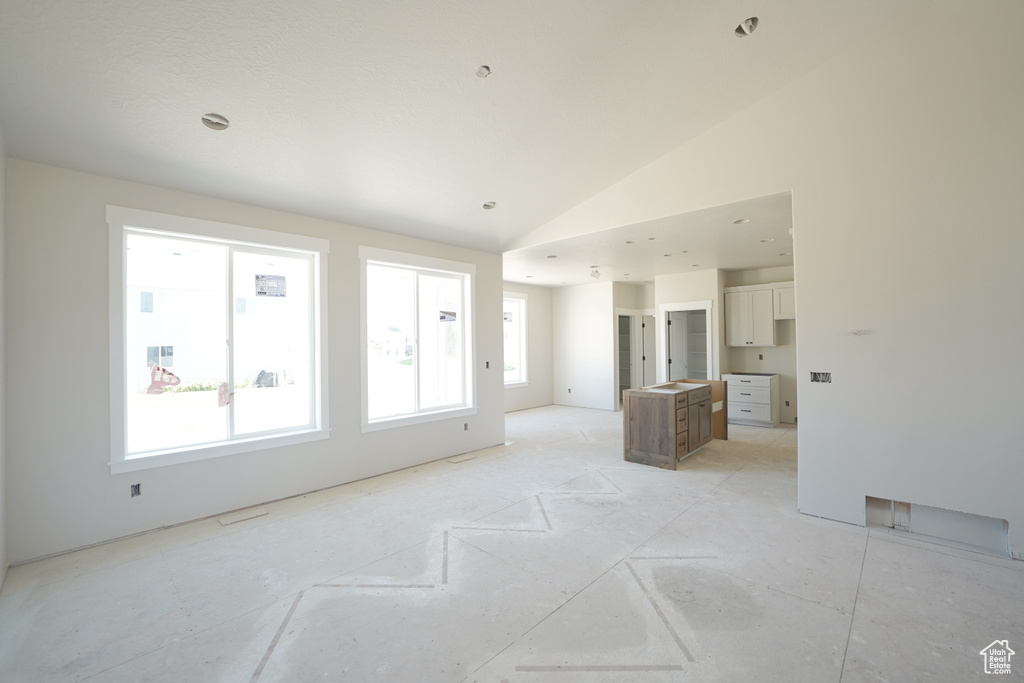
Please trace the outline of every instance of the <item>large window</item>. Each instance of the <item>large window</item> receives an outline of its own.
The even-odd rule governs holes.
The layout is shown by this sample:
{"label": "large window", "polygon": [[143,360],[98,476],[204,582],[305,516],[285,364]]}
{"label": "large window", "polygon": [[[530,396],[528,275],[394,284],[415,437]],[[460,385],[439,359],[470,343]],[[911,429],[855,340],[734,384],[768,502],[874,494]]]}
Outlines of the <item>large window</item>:
{"label": "large window", "polygon": [[527,366],[527,294],[505,292],[503,302],[503,333],[504,355],[504,382],[506,386],[523,386],[528,383]]}
{"label": "large window", "polygon": [[111,207],[107,214],[111,229],[111,282],[112,468],[128,470],[326,437],[323,338],[325,306],[321,285],[327,244],[322,240]]}
{"label": "large window", "polygon": [[441,417],[451,417],[453,412],[472,411],[474,403],[471,366],[472,296],[473,265],[365,248],[361,248],[364,294],[363,338],[365,345],[363,427],[367,430]]}

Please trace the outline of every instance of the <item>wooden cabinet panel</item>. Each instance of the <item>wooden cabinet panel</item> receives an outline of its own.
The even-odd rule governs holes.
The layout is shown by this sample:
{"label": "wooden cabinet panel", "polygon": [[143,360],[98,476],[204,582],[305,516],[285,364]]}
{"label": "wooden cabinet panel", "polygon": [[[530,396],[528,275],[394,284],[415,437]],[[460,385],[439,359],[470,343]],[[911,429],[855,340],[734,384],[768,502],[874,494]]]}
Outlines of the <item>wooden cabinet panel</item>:
{"label": "wooden cabinet panel", "polygon": [[689,391],[660,392],[631,389],[623,392],[624,460],[675,470],[676,461],[712,440],[712,415],[711,386],[703,386]]}

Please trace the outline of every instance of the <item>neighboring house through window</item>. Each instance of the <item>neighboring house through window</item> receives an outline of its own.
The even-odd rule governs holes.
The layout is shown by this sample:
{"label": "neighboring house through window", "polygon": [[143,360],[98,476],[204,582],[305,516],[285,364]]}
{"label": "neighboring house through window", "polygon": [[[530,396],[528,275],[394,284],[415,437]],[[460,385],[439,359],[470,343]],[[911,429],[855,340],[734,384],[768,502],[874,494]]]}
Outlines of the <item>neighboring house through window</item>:
{"label": "neighboring house through window", "polygon": [[326,258],[329,246],[325,240],[108,206],[111,249],[111,466],[115,472],[173,463],[327,437],[326,388]]}

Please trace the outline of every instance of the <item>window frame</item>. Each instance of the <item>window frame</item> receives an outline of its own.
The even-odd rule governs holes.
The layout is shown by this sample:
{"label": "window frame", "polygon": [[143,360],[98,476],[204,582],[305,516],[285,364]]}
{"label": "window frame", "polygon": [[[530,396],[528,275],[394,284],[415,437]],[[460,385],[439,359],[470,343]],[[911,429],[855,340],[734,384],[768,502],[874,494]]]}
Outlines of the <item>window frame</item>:
{"label": "window frame", "polygon": [[[476,297],[476,268],[474,264],[365,246],[359,246],[360,278],[360,355],[361,381],[361,431],[365,433],[453,418],[477,414],[477,377],[474,371],[474,359],[476,355],[475,305]],[[463,297],[464,337],[464,405],[421,410],[415,413],[369,420],[368,346],[367,285],[367,264],[372,263],[418,271],[431,271],[442,274],[464,275]]]}
{"label": "window frame", "polygon": [[[115,206],[107,206],[106,215],[109,233],[109,289],[110,459],[108,463],[113,474],[135,471],[314,441],[329,438],[328,356],[328,272],[329,241],[318,238]],[[285,431],[247,435],[213,443],[176,447],[132,455],[126,454],[127,438],[126,338],[127,330],[127,237],[129,233],[145,234],[218,243],[250,249],[269,249],[309,254],[311,258],[313,292],[311,338],[313,349],[313,425]],[[226,301],[230,311],[234,310],[233,301]]]}
{"label": "window frame", "polygon": [[[528,345],[528,293],[505,291],[503,295],[503,315],[504,313],[504,300],[516,300],[521,301],[522,318],[520,328],[520,361],[522,369],[520,380],[504,383],[505,389],[524,387],[529,386],[529,376],[528,371],[529,367],[528,358],[529,354]],[[502,365],[504,371],[504,350],[503,348]],[[503,341],[504,339],[504,319],[503,321]]]}

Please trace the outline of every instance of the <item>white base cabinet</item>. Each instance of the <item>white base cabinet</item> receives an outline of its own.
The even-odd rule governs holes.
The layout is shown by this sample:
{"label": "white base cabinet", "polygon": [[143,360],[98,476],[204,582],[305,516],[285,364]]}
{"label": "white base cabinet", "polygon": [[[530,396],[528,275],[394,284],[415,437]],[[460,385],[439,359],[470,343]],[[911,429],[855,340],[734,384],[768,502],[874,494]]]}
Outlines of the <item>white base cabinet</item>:
{"label": "white base cabinet", "polygon": [[728,413],[729,424],[739,424],[768,427],[777,427],[780,423],[780,390],[778,374],[745,373],[722,374],[722,380],[727,381]]}

